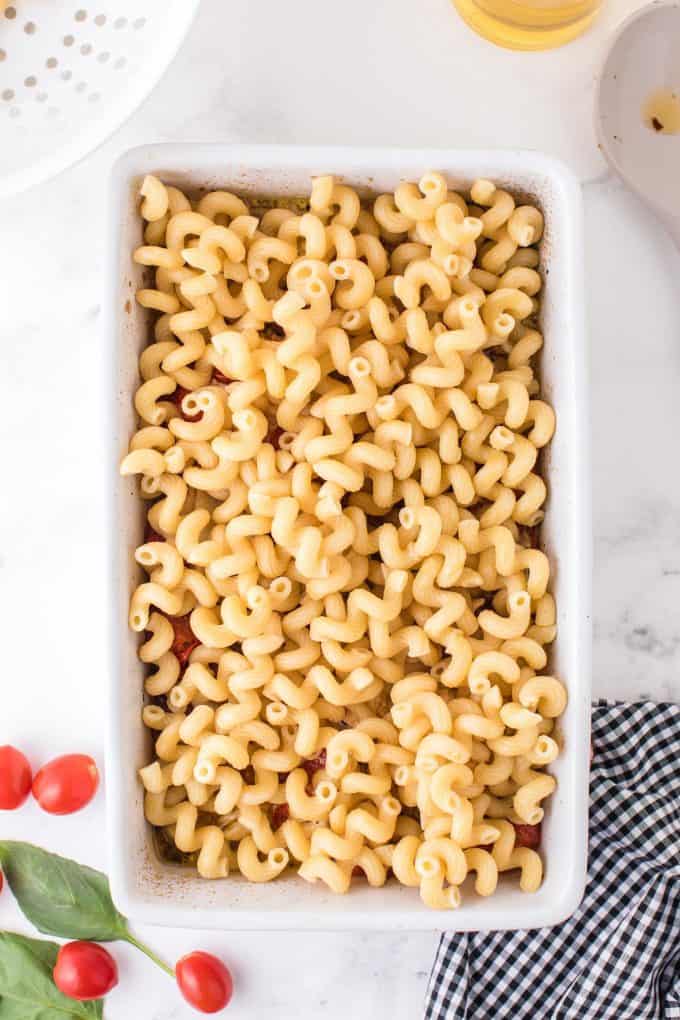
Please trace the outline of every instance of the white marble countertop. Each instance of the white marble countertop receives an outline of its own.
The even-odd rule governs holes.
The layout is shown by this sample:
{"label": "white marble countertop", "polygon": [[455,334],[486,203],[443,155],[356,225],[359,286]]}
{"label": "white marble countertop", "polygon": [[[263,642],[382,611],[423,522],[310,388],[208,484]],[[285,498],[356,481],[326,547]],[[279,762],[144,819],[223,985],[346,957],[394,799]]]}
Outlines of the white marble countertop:
{"label": "white marble countertop", "polygon": [[[448,144],[435,121],[408,107],[377,122],[371,108],[338,110],[338,134],[324,115],[324,96],[302,100],[291,38],[261,31],[249,51],[242,15],[235,44],[226,27],[217,33],[221,5],[207,3],[173,69],[132,120],[96,154],[52,182],[0,205],[0,373],[4,391],[0,449],[5,483],[0,512],[0,579],[4,689],[0,742],[20,744],[36,763],[73,749],[102,757],[106,682],[105,611],[105,379],[100,312],[107,172],[114,155],[131,145],[156,139],[228,139],[245,141]],[[614,182],[603,178],[585,188],[587,299],[590,323],[595,555],[594,601],[595,619],[594,695],[615,698],[679,699],[680,634],[677,607],[680,602],[680,478],[676,468],[680,415],[680,312],[676,296],[680,260],[667,237],[639,203]],[[225,934],[146,929],[140,933],[171,961],[194,947],[218,952],[233,968],[237,991],[228,1015],[234,1019],[327,1020],[417,1020],[438,938],[425,934]],[[107,855],[103,794],[86,812],[66,820],[43,815],[32,805],[2,818],[2,836],[31,840],[102,868]],[[168,979],[135,953],[120,946],[121,980],[105,1006],[108,1020],[184,1020],[194,1016]],[[0,898],[0,927],[29,931],[6,890]],[[474,137],[455,135],[454,142],[498,144],[509,140],[479,129]],[[535,94],[529,74],[526,99],[545,104],[544,122],[560,96]],[[553,125],[541,145],[559,152]],[[249,61],[257,48],[266,58],[257,72]],[[273,11],[287,6],[259,3],[239,7]],[[593,148],[589,125],[582,124],[584,145]],[[308,2],[309,17],[324,6]]]}

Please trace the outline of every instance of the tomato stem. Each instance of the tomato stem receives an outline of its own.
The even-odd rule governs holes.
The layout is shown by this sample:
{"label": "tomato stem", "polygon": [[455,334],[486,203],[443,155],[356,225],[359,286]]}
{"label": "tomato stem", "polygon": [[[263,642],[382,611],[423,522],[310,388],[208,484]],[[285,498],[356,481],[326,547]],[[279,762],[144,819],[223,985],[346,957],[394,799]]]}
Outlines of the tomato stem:
{"label": "tomato stem", "polygon": [[163,961],[147,946],[143,943],[137,940],[132,934],[128,932],[126,937],[126,941],[137,948],[170,976],[174,979],[175,975],[175,971]]}

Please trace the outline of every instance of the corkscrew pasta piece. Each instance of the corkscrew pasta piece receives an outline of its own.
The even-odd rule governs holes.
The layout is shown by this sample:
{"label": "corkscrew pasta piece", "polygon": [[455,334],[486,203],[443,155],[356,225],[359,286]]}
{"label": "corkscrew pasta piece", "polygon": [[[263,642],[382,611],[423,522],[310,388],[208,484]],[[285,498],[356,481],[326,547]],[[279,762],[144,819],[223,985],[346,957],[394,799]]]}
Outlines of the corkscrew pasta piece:
{"label": "corkscrew pasta piece", "polygon": [[148,669],[142,718],[153,737],[154,754],[139,772],[147,818],[206,879],[224,878],[238,871],[250,882],[273,882],[289,871],[343,894],[360,878],[374,888],[396,879],[434,910],[458,907],[467,875],[478,896],[494,894],[500,873],[518,871],[520,889],[534,892],[543,877],[540,853],[516,843],[514,823],[539,824],[557,781],[545,770],[561,752],[557,721],[566,708],[567,690],[550,672],[549,647],[557,629],[549,560],[536,541],[547,493],[539,455],[555,433],[555,414],[542,396],[536,357],[544,342],[539,329],[541,211],[482,178],[459,196],[439,172],[367,201],[330,174],[312,179],[310,200],[261,209],[224,190],[204,194],[197,203],[150,174],[139,188],[145,240],[132,257],[147,275],[136,299],[150,316],[149,343],[140,356],[140,380],[134,403],[140,424],[121,460],[121,474],[136,482],[146,507],[146,529],[133,556],[143,575],[130,599],[130,628],[143,636],[138,653]]}

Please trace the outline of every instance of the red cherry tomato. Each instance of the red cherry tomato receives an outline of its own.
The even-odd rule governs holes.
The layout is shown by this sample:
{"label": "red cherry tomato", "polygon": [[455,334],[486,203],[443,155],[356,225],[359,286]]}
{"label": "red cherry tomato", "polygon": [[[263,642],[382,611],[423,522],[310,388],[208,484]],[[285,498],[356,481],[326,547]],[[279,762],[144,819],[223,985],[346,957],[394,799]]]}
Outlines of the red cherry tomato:
{"label": "red cherry tomato", "polygon": [[0,746],[0,810],[13,810],[21,806],[26,799],[31,790],[32,774],[30,764],[23,753],[10,745]]}
{"label": "red cherry tomato", "polygon": [[104,947],[98,944],[85,941],[74,941],[60,947],[53,973],[53,977],[56,985],[63,994],[77,1000],[85,1001],[101,998],[114,988],[118,982],[118,971],[116,961]]}
{"label": "red cherry tomato", "polygon": [[0,891],[1,893],[4,883],[4,878],[2,872],[0,872]]}
{"label": "red cherry tomato", "polygon": [[189,615],[182,616],[168,617],[173,627],[174,633],[174,638],[170,649],[177,658],[182,669],[186,666],[191,654],[200,644],[199,640],[192,631],[189,620]]}
{"label": "red cherry tomato", "polygon": [[541,824],[534,825],[526,824],[513,823],[515,831],[515,845],[518,847],[527,847],[531,849],[536,849],[540,846],[541,838]]}
{"label": "red cherry tomato", "polygon": [[203,951],[195,951],[183,957],[177,962],[175,970],[177,983],[183,996],[188,1003],[198,1010],[205,1013],[215,1013],[227,1006],[232,996],[233,986],[232,979],[229,971],[219,959]]}
{"label": "red cherry tomato", "polygon": [[75,812],[86,806],[93,799],[99,784],[99,773],[95,762],[91,757],[81,754],[68,754],[56,758],[41,768],[34,778],[32,792],[42,809],[52,814],[63,815]]}

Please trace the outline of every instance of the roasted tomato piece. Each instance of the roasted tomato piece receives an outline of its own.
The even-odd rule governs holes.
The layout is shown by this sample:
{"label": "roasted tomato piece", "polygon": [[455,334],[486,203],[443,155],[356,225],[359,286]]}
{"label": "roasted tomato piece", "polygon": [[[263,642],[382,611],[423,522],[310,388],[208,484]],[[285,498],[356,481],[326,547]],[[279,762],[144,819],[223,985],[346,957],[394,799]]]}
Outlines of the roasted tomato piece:
{"label": "roasted tomato piece", "polygon": [[534,825],[526,824],[512,823],[516,833],[515,845],[518,847],[527,847],[531,849],[536,849],[540,846],[541,838],[541,824]]}
{"label": "roasted tomato piece", "polygon": [[159,542],[165,542],[165,538],[153,529],[150,523],[147,521],[145,525],[144,534],[144,543]]}
{"label": "roasted tomato piece", "polygon": [[231,378],[225,375],[217,368],[213,367],[212,374],[211,383],[218,383],[222,384],[227,385],[235,381]]}
{"label": "roasted tomato piece", "polygon": [[280,440],[285,430],[279,427],[276,423],[272,423],[265,438],[265,442],[269,443],[276,449],[280,449]]}
{"label": "roasted tomato piece", "polygon": [[190,617],[188,615],[176,617],[168,617],[174,629],[174,637],[171,650],[179,661],[181,668],[185,667],[193,650],[199,646],[200,642],[191,629],[189,621]]}
{"label": "roasted tomato piece", "polygon": [[307,774],[310,781],[316,772],[325,768],[326,764],[326,749],[324,747],[315,757],[302,761],[301,766]]}
{"label": "roasted tomato piece", "polygon": [[284,802],[273,807],[271,815],[271,825],[274,830],[278,829],[289,817],[290,812],[288,803]]}
{"label": "roasted tomato piece", "polygon": [[169,395],[168,399],[178,407],[183,418],[188,421],[193,422],[199,421],[202,416],[202,412],[198,412],[194,415],[187,414],[182,410],[181,405],[183,399],[190,391],[178,385],[173,393]]}

